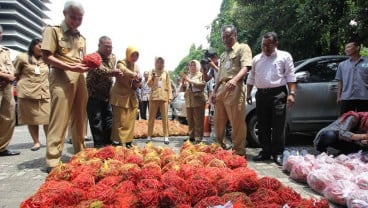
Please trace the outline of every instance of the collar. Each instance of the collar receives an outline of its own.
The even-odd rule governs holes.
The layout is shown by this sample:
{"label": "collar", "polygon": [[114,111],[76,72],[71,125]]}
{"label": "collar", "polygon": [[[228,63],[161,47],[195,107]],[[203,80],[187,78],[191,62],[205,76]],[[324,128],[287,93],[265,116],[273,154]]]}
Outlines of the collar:
{"label": "collar", "polygon": [[270,56],[265,55],[263,51],[261,54],[261,57],[276,57],[278,52],[278,50],[276,47],[275,50]]}
{"label": "collar", "polygon": [[63,21],[62,22],[60,26],[63,32],[68,34],[75,35],[80,35],[80,34],[79,30],[74,30],[74,31],[70,29],[66,23],[65,24],[65,20]]}

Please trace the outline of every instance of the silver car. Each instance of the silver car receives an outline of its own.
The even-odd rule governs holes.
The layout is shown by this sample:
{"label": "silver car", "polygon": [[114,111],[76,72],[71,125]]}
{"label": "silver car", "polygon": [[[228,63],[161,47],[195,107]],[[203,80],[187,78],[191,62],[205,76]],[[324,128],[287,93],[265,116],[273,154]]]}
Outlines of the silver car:
{"label": "silver car", "polygon": [[[347,56],[322,56],[295,62],[295,71],[297,79],[296,90],[296,97],[294,105],[290,108],[287,109],[287,113],[285,134],[287,135],[291,133],[314,133],[336,120],[339,114],[339,107],[336,102],[337,92],[337,80],[335,80],[335,76],[337,69],[339,63],[347,59]],[[246,117],[248,133],[247,138],[248,143],[252,146],[259,146],[256,110],[256,102],[255,98],[256,89],[253,89],[252,93],[253,101],[252,105],[246,104]]]}
{"label": "silver car", "polygon": [[[335,80],[335,76],[337,69],[339,63],[347,59],[347,56],[322,56],[299,61],[294,63],[297,80],[296,89],[296,98],[293,107],[287,109],[286,129],[285,130],[287,135],[291,133],[304,133],[311,134],[326,126],[335,120],[339,114],[339,107],[336,102],[337,90],[337,80]],[[253,101],[252,105],[246,104],[247,141],[250,146],[259,146],[256,110],[256,103],[255,96],[256,90],[254,87],[252,93]],[[186,115],[184,93],[179,93],[172,103],[174,115],[182,122],[186,122]]]}
{"label": "silver car", "polygon": [[184,92],[178,92],[176,96],[173,100],[171,104],[172,110],[172,114],[178,119],[180,123],[186,124],[187,123],[186,116],[187,118],[186,110],[184,94]]}

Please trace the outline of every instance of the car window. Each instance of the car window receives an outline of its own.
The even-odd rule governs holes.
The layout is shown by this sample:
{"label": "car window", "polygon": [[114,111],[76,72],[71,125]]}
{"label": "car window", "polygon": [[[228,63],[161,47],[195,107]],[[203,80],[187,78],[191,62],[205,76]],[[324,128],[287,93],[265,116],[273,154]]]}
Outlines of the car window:
{"label": "car window", "polygon": [[343,59],[321,59],[323,60],[318,60],[314,62],[310,63],[306,65],[300,70],[298,71],[308,71],[310,74],[309,80],[306,82],[312,83],[325,82],[329,82],[335,80],[335,76],[337,69],[338,65]]}

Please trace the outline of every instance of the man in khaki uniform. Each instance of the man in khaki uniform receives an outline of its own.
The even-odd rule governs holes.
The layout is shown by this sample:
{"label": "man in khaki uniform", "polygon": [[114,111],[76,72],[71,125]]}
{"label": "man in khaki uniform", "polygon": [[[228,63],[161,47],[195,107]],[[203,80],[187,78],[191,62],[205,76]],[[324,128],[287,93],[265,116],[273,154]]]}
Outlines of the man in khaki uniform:
{"label": "man in khaki uniform", "polygon": [[117,68],[123,76],[118,76],[114,85],[111,91],[110,102],[112,104],[113,112],[113,116],[112,133],[111,137],[113,141],[118,143],[125,144],[127,148],[131,148],[134,135],[134,129],[138,106],[138,99],[136,94],[136,90],[141,84],[138,78],[139,71],[136,62],[139,57],[139,52],[135,47],[129,46],[126,50],[126,58],[117,62]]}
{"label": "man in khaki uniform", "polygon": [[149,99],[149,110],[148,131],[148,135],[147,142],[151,141],[151,137],[153,132],[155,118],[158,111],[161,113],[163,130],[164,138],[164,142],[167,146],[169,144],[168,115],[168,103],[170,103],[172,99],[172,93],[171,82],[169,74],[164,68],[164,59],[161,57],[157,57],[155,60],[155,68],[149,75],[147,83],[151,90],[151,93]]}
{"label": "man in khaki uniform", "polygon": [[[10,51],[6,48],[5,48],[0,45],[0,156],[6,156],[19,155],[21,152],[8,150],[6,148],[10,142],[12,136],[14,131],[15,125],[15,103],[13,95],[13,88],[11,83],[15,80],[14,71],[15,71],[14,67],[10,58]],[[2,39],[3,30],[2,26],[0,24],[0,43]]]}
{"label": "man in khaki uniform", "polygon": [[225,50],[220,57],[220,67],[218,77],[212,98],[215,105],[215,113],[214,117],[216,136],[217,142],[223,147],[225,147],[224,141],[225,137],[225,129],[228,119],[233,129],[232,134],[233,149],[237,155],[245,155],[246,128],[245,117],[245,91],[244,78],[251,65],[252,55],[250,48],[247,44],[239,44],[237,40],[237,33],[236,28],[232,25],[227,25],[222,27],[222,41],[225,47]]}
{"label": "man in khaki uniform", "polygon": [[84,12],[83,6],[79,3],[72,1],[65,2],[63,14],[65,18],[59,26],[47,26],[43,33],[42,51],[44,61],[51,66],[50,77],[51,110],[50,115],[49,131],[47,135],[47,146],[46,159],[48,172],[54,167],[58,165],[60,161],[64,144],[65,135],[69,120],[71,120],[72,140],[75,154],[85,148],[84,139],[84,131],[86,119],[86,112],[87,92],[84,72],[88,71],[89,68],[81,62],[86,50],[86,39],[81,35],[77,29],[82,23]]}

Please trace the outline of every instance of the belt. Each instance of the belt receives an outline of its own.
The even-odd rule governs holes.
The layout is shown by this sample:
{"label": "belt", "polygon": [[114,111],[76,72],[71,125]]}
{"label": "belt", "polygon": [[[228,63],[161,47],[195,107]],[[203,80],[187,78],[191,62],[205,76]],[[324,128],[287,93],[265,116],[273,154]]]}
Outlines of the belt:
{"label": "belt", "polygon": [[257,92],[264,94],[271,93],[276,93],[286,90],[286,86],[279,86],[281,87],[267,88],[259,88],[258,87]]}

